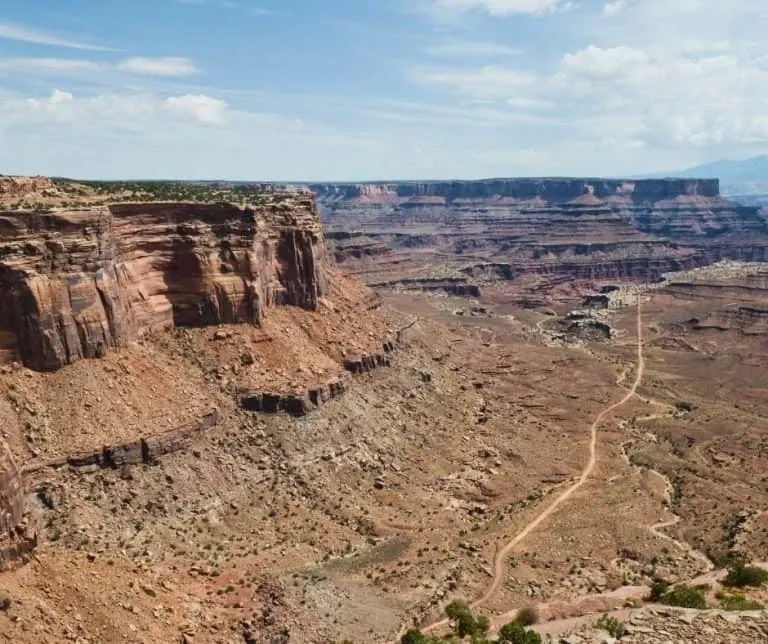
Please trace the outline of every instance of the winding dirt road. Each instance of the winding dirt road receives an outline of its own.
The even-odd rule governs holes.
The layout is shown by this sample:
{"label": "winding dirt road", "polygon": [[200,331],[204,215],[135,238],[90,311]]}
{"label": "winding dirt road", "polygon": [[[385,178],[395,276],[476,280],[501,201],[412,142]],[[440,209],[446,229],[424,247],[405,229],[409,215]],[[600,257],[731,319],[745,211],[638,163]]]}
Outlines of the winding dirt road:
{"label": "winding dirt road", "polygon": [[[606,408],[599,413],[590,427],[589,459],[577,481],[563,492],[544,510],[502,548],[497,552],[494,563],[493,578],[483,595],[471,604],[472,608],[477,608],[488,602],[497,592],[504,582],[506,561],[514,549],[546,520],[575,493],[586,484],[593,472],[597,462],[597,451],[598,429],[607,416],[626,404],[633,398],[643,379],[645,367],[643,348],[643,335],[641,302],[639,292],[636,296],[637,320],[637,359],[635,380],[626,395],[619,401]],[[422,628],[422,632],[428,633],[449,625],[449,619],[444,619]]]}

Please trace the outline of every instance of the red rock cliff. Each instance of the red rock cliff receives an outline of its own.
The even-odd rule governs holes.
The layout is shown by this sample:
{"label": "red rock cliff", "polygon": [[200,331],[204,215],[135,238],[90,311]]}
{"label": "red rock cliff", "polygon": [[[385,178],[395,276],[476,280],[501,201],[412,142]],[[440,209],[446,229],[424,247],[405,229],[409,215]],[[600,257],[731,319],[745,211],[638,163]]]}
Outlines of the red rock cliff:
{"label": "red rock cliff", "polygon": [[67,211],[3,213],[0,217],[0,352],[7,360],[16,355],[27,365],[38,370],[53,370],[79,359],[98,356],[110,348],[124,345],[149,330],[177,326],[202,326],[223,323],[258,323],[267,307],[289,304],[313,310],[326,289],[324,241],[313,198],[308,194],[271,194],[258,205],[240,206],[229,204],[173,203],[124,204]]}
{"label": "red rock cliff", "polygon": [[521,276],[558,276],[574,280],[656,280],[664,272],[702,266],[723,258],[768,261],[768,220],[757,208],[741,206],[720,196],[718,180],[676,179],[625,180],[615,179],[528,178],[389,184],[320,184],[308,186],[317,193],[334,255],[345,269],[373,285],[440,289],[458,293],[473,292],[477,284],[500,279],[512,281]]}

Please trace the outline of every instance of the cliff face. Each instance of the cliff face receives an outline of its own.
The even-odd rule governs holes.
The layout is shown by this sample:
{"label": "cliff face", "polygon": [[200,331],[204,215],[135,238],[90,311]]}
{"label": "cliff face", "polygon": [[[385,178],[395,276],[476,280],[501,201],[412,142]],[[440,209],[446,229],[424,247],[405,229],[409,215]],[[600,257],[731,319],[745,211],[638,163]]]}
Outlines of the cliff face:
{"label": "cliff face", "polygon": [[81,358],[98,357],[110,348],[124,345],[150,330],[180,326],[203,326],[224,323],[258,323],[268,306],[291,305],[313,309],[326,288],[324,244],[319,221],[311,195],[271,195],[263,204],[242,207],[230,204],[165,203],[123,204],[70,211],[2,213],[0,226],[0,349],[6,360],[17,354],[28,367],[51,371]]}
{"label": "cliff face", "polygon": [[538,198],[549,201],[568,201],[590,193],[600,198],[619,196],[628,197],[635,201],[668,199],[682,195],[706,197],[716,197],[720,195],[718,179],[686,179],[632,180],[588,178],[515,178],[468,181],[443,181],[367,184],[312,184],[307,187],[322,200],[375,199],[385,198],[396,199],[416,197],[431,197],[446,200],[500,198],[527,200]]}
{"label": "cliff face", "polygon": [[757,208],[738,205],[720,197],[718,180],[660,179],[634,181],[595,179],[501,179],[483,181],[340,185],[321,184],[309,186],[317,195],[337,262],[372,284],[395,284],[408,287],[449,279],[479,284],[491,280],[513,280],[522,275],[563,276],[578,280],[657,280],[663,272],[697,267],[725,258],[768,261],[768,219]]}

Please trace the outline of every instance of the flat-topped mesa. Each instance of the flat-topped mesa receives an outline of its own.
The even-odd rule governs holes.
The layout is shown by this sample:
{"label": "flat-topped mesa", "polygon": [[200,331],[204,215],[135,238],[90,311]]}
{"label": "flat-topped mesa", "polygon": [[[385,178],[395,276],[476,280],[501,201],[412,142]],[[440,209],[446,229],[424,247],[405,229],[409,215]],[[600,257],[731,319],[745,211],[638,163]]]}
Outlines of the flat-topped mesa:
{"label": "flat-topped mesa", "polygon": [[682,196],[694,196],[711,198],[720,196],[719,179],[655,179],[633,180],[588,178],[519,178],[515,179],[493,179],[469,181],[447,181],[339,184],[312,184],[308,186],[321,200],[376,199],[400,199],[414,197],[436,197],[451,201],[462,199],[485,199],[493,197],[521,200],[541,199],[550,202],[561,202],[576,199],[585,194],[592,194],[598,198],[621,197],[636,202],[648,200],[654,201]]}
{"label": "flat-topped mesa", "polygon": [[[467,181],[443,181],[366,184],[319,184],[308,186],[317,194],[322,216],[328,226],[331,251],[347,272],[357,275],[371,285],[473,293],[479,285],[500,281],[517,281],[520,287],[537,291],[561,275],[575,282],[623,279],[654,282],[665,272],[706,265],[723,258],[768,262],[768,217],[757,208],[740,205],[720,196],[718,179],[678,179],[522,178]],[[500,271],[486,270],[488,265],[502,267]]]}
{"label": "flat-topped mesa", "polygon": [[75,210],[0,213],[0,360],[18,356],[29,368],[51,371],[82,358],[98,357],[108,349],[126,345],[147,331],[183,326],[204,326],[225,323],[258,323],[268,306],[290,305],[314,310],[327,287],[324,241],[313,197],[309,194],[269,194],[257,204],[242,206],[226,203],[128,203]]}

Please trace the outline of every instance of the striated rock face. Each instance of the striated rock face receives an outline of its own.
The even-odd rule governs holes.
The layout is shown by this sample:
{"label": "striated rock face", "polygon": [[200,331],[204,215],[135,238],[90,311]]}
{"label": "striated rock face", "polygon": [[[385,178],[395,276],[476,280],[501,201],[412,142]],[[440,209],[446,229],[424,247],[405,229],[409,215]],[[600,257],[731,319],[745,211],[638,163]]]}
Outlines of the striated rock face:
{"label": "striated rock face", "polygon": [[565,277],[574,280],[657,280],[664,272],[694,268],[726,258],[753,261],[768,261],[768,218],[758,208],[743,206],[720,197],[718,180],[664,179],[630,181],[597,179],[502,179],[478,181],[386,184],[321,184],[309,186],[317,194],[336,261],[372,285],[432,289],[442,284],[451,293],[473,293],[484,283],[536,275],[540,282]]}
{"label": "striated rock face", "polygon": [[148,331],[176,326],[203,326],[224,323],[258,323],[267,307],[287,304],[314,310],[327,287],[324,242],[313,198],[307,194],[273,194],[261,204],[242,207],[230,204],[165,203],[123,204],[70,211],[32,212],[9,212],[0,214],[0,357],[19,356],[27,366],[41,370],[53,370],[82,358],[98,357],[110,348],[124,345]]}
{"label": "striated rock face", "polygon": [[[110,468],[115,469],[126,465],[149,464],[156,462],[162,456],[187,449],[193,441],[199,438],[220,422],[219,410],[213,410],[196,422],[156,435],[115,445],[107,446],[94,451],[72,454],[45,462],[38,462],[27,465],[24,469],[25,474],[32,473],[44,468],[55,468],[67,465],[73,468],[86,468],[93,467],[105,469]],[[0,490],[5,490],[2,479],[0,481]]]}
{"label": "striated rock face", "polygon": [[677,302],[689,303],[695,310],[697,303],[706,303],[706,314],[685,321],[684,326],[695,331],[713,330],[718,331],[735,331],[747,335],[768,336],[768,266],[749,266],[750,272],[743,274],[729,274],[724,270],[719,276],[712,268],[712,274],[699,276],[686,280],[684,275],[674,277],[660,289],[660,293],[673,296]]}
{"label": "striated rock face", "polygon": [[6,570],[13,567],[22,561],[34,548],[36,544],[36,536],[25,515],[24,489],[20,474],[4,441],[0,441],[0,571]]}
{"label": "striated rock face", "polygon": [[365,199],[378,200],[386,198],[393,200],[415,197],[427,197],[452,201],[459,199],[496,198],[501,197],[521,200],[540,199],[548,201],[566,201],[578,198],[587,193],[602,198],[617,196],[628,196],[635,200],[657,200],[673,198],[682,195],[706,197],[717,197],[720,193],[718,179],[660,179],[634,181],[618,179],[584,178],[511,178],[498,179],[455,181],[406,182],[387,184],[312,184],[308,187],[323,201],[334,200]]}

